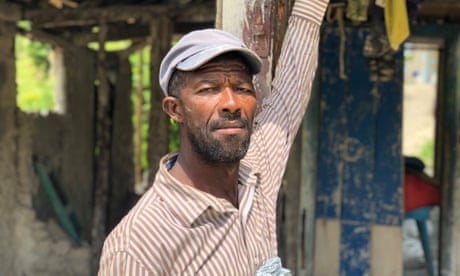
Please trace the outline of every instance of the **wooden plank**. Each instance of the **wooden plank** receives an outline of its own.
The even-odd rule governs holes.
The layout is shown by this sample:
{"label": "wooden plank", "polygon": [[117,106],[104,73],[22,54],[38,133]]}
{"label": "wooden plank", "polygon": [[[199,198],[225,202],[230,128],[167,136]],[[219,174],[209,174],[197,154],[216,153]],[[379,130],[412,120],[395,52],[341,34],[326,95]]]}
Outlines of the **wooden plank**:
{"label": "wooden plank", "polygon": [[96,126],[96,147],[99,151],[96,155],[96,166],[93,215],[92,240],[92,271],[97,271],[98,263],[106,233],[107,212],[109,189],[109,180],[110,174],[109,169],[111,142],[112,135],[111,131],[112,119],[110,115],[111,109],[110,103],[111,94],[107,72],[107,54],[104,48],[107,29],[107,24],[101,19],[100,26],[99,50],[97,56],[97,75],[99,83],[97,95]]}
{"label": "wooden plank", "polygon": [[365,31],[355,29],[347,34],[346,67],[349,67],[347,87],[345,87],[346,115],[346,136],[341,149],[341,157],[344,161],[345,171],[342,207],[342,219],[357,222],[370,222],[372,215],[372,200],[373,194],[372,187],[374,163],[374,149],[375,129],[373,108],[376,100],[371,92],[374,84],[370,82],[370,77],[368,67],[368,60],[363,56],[362,51],[364,44]]}
{"label": "wooden plank", "polygon": [[133,132],[131,91],[132,85],[131,65],[127,57],[119,57],[113,53],[108,55],[108,60],[115,64],[112,68],[116,68],[116,81],[111,83],[113,101],[113,110],[112,137],[110,161],[110,183],[108,209],[107,233],[113,228],[130,209],[135,201],[134,192],[134,187],[133,142]]}
{"label": "wooden plank", "polygon": [[401,51],[394,56],[396,71],[394,80],[390,82],[385,82],[378,84],[372,92],[378,98],[378,102],[376,106],[375,115],[376,126],[375,131],[375,168],[374,170],[373,193],[375,215],[374,222],[378,224],[391,225],[401,225],[403,218],[403,168],[401,152],[402,112],[403,55]]}
{"label": "wooden plank", "polygon": [[[367,275],[370,270],[370,224],[375,220],[389,224],[400,225],[402,219],[401,206],[402,195],[400,142],[401,110],[401,90],[396,81],[380,85],[389,96],[382,100],[371,79],[368,67],[368,59],[361,55],[367,31],[360,29],[346,29],[347,36],[345,60],[347,80],[339,79],[339,31],[334,29],[326,30],[321,49],[321,117],[319,164],[319,182],[316,215],[322,218],[341,218],[340,275]],[[378,183],[374,183],[374,171],[377,167]],[[393,146],[388,150],[389,142]],[[378,159],[373,159],[376,153]],[[392,175],[388,178],[390,171]],[[398,253],[403,249],[399,248]]]}
{"label": "wooden plank", "polygon": [[341,224],[340,220],[334,219],[324,219],[318,218],[316,221],[316,231],[314,265],[314,271],[313,275],[330,276],[335,276],[339,275],[340,253],[340,248]]}
{"label": "wooden plank", "polygon": [[370,275],[389,276],[399,276],[403,275],[403,265],[402,242],[403,244],[402,235],[402,230],[400,226],[394,226],[372,225],[371,228],[371,271]]}
{"label": "wooden plank", "polygon": [[96,74],[95,61],[96,55],[85,48],[72,47],[62,49],[64,68],[73,68],[73,70],[65,70],[65,75],[63,79],[64,84],[66,113],[62,117],[63,121],[62,140],[62,158],[61,162],[62,170],[61,176],[62,182],[69,194],[69,199],[72,204],[83,227],[83,240],[90,240],[91,234],[93,211],[92,209],[93,199],[90,195],[94,193],[94,147],[95,135],[94,131],[95,123],[95,109],[94,82],[96,78]]}
{"label": "wooden plank", "polygon": [[370,269],[370,230],[368,222],[357,222],[343,221],[342,219],[341,231],[340,262],[339,275],[369,275]]}
{"label": "wooden plank", "polygon": [[318,180],[316,214],[318,218],[339,218],[341,214],[342,197],[344,166],[340,157],[341,146],[344,140],[345,128],[342,118],[345,118],[345,95],[343,87],[347,84],[339,76],[339,66],[337,66],[339,59],[339,53],[337,50],[340,44],[340,34],[335,28],[325,28],[324,35],[322,41],[320,57],[320,87],[321,91],[320,110],[319,150],[318,163]]}

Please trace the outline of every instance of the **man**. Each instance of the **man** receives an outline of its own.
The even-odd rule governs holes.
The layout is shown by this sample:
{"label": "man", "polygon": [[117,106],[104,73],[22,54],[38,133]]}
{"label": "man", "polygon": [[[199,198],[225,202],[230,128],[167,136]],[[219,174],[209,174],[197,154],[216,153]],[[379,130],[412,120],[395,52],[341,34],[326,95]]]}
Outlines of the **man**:
{"label": "man", "polygon": [[99,275],[253,275],[281,265],[277,263],[276,202],[289,152],[308,102],[317,62],[319,29],[328,0],[297,0],[294,6],[272,87],[271,95],[265,98],[258,114],[256,112],[258,93],[252,83],[253,77],[261,69],[261,59],[237,38],[222,31],[211,29],[193,32],[185,36],[171,49],[162,62],[160,70],[160,84],[164,93],[163,110],[179,124],[180,146],[178,152],[166,156],[162,160],[153,185],[112,232],[105,242],[100,263]]}

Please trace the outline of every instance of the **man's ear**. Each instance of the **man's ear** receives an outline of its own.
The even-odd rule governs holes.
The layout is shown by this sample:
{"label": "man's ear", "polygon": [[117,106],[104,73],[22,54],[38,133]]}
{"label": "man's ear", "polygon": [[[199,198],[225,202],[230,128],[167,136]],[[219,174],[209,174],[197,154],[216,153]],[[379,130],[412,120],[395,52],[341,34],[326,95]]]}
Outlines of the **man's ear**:
{"label": "man's ear", "polygon": [[180,124],[183,120],[183,115],[182,111],[183,111],[178,98],[170,96],[166,96],[168,97],[163,98],[162,105],[163,111],[167,114],[174,120]]}

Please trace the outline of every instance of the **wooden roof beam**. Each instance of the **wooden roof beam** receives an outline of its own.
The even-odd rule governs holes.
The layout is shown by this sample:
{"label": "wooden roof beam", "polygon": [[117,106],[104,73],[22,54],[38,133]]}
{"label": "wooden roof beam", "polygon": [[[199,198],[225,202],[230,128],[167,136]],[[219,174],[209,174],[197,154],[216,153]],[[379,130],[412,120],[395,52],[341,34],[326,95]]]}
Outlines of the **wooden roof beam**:
{"label": "wooden roof beam", "polygon": [[434,18],[452,21],[456,22],[460,22],[460,2],[442,2],[429,1],[422,3],[421,8],[418,13],[418,18]]}
{"label": "wooden roof beam", "polygon": [[[149,26],[145,24],[141,25],[136,24],[131,26],[129,25],[118,28],[115,26],[110,26],[107,35],[107,41],[115,41],[131,39],[138,39],[147,38],[150,34]],[[214,27],[214,21],[208,22],[176,22],[174,26],[174,33],[186,33],[193,30],[199,29],[210,28]],[[81,33],[72,32],[67,39],[74,42],[77,45],[81,46],[86,45],[91,42],[94,42],[98,40],[98,33],[79,32]]]}
{"label": "wooden roof beam", "polygon": [[22,16],[22,10],[21,6],[15,3],[7,2],[0,2],[0,20],[5,21],[11,21],[15,22],[21,20]]}
{"label": "wooden roof beam", "polygon": [[97,25],[103,18],[107,23],[118,22],[125,22],[148,21],[153,17],[174,14],[177,12],[177,8],[169,5],[153,5],[149,6],[112,6],[97,8],[83,8],[56,10],[52,9],[44,10],[32,10],[24,12],[24,19],[32,21],[35,26],[41,28],[72,27],[76,26]]}
{"label": "wooden roof beam", "polygon": [[70,48],[75,47],[75,45],[63,38],[55,35],[53,35],[43,31],[34,29],[34,30],[29,31],[21,28],[17,28],[17,33],[26,37],[32,40],[48,43],[52,45],[64,48]]}
{"label": "wooden roof beam", "polygon": [[80,26],[97,25],[100,20],[104,19],[108,24],[116,22],[125,22],[129,23],[144,22],[148,22],[153,18],[165,16],[171,18],[175,18],[179,21],[186,20],[190,22],[214,21],[215,11],[215,4],[204,3],[199,5],[195,4],[188,4],[183,6],[171,5],[127,6],[112,6],[97,8],[83,8],[56,10],[52,9],[46,10],[41,10],[25,11],[23,19],[32,21],[35,27],[46,29],[49,28],[72,27]]}

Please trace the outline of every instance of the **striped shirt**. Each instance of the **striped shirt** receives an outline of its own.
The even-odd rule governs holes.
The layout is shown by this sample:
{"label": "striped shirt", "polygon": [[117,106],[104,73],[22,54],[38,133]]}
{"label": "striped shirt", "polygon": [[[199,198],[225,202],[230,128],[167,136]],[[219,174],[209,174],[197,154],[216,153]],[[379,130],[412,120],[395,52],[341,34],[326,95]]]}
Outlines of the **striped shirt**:
{"label": "striped shirt", "polygon": [[169,174],[167,164],[176,159],[176,154],[171,154],[163,158],[152,186],[143,196],[137,204],[110,234],[104,244],[100,265],[99,275],[252,275],[267,260],[277,255],[276,220],[276,202],[280,186],[287,162],[288,154],[302,119],[309,99],[318,56],[319,29],[328,0],[296,0],[283,44],[283,48],[272,85],[272,94],[264,99],[261,110],[255,118],[254,129],[247,155],[240,161],[238,194],[240,206],[236,208],[228,201],[182,184]]}

